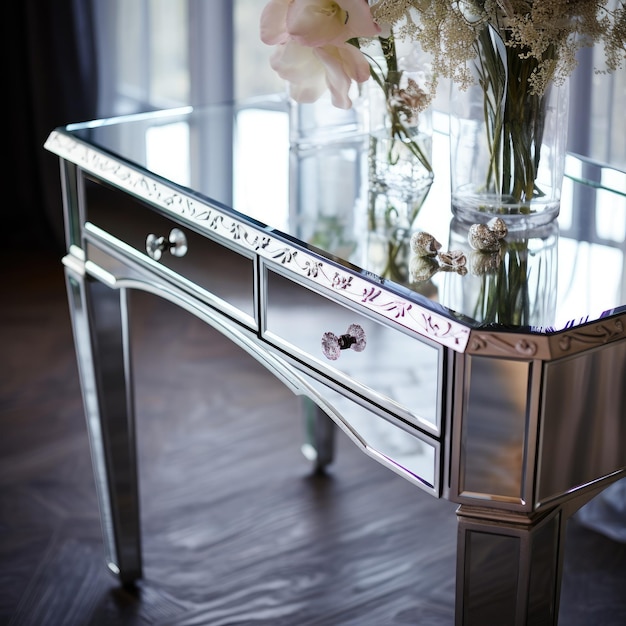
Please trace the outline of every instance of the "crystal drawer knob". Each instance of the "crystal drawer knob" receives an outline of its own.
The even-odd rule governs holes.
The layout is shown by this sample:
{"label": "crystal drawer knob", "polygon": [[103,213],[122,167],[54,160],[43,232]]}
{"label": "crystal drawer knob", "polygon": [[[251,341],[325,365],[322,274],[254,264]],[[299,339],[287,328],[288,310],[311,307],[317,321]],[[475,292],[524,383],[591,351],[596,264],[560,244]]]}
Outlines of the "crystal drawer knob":
{"label": "crystal drawer knob", "polygon": [[161,257],[164,251],[169,251],[173,256],[180,257],[184,256],[188,249],[187,240],[185,235],[178,227],[171,230],[167,240],[164,236],[160,236],[153,234],[149,234],[146,239],[146,252],[151,258],[158,261]]}
{"label": "crystal drawer knob", "polygon": [[363,351],[366,346],[366,338],[365,333],[362,327],[356,324],[351,324],[347,329],[346,333],[338,336],[331,332],[326,332],[322,337],[321,343],[323,355],[330,360],[337,360],[342,350],[351,349],[357,352]]}

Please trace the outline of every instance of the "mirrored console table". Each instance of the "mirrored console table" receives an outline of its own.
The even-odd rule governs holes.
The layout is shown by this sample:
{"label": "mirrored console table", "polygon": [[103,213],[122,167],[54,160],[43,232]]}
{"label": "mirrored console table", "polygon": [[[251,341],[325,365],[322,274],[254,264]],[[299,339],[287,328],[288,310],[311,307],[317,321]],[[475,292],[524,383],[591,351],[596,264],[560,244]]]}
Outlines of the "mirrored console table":
{"label": "mirrored console table", "polygon": [[[433,134],[435,180],[414,224],[402,220],[402,194],[391,197],[369,184],[367,137],[350,131],[319,141],[290,142],[289,117],[282,101],[269,101],[170,111],[72,125],[51,132],[45,147],[60,158],[67,242],[64,266],[109,568],[126,584],[142,577],[128,304],[130,290],[147,290],[193,313],[248,352],[308,404],[303,451],[317,470],[333,462],[335,427],[341,428],[364,452],[433,497],[458,502],[456,622],[460,625],[557,624],[565,524],[572,513],[626,473],[626,175],[574,156],[568,157],[561,212],[557,222],[534,230],[508,233],[496,255],[477,253],[468,244],[468,225],[451,218],[445,135]],[[445,250],[461,250],[468,259],[464,270],[451,269],[415,253],[410,242],[414,232],[429,232]],[[237,278],[224,280],[224,263]]]}

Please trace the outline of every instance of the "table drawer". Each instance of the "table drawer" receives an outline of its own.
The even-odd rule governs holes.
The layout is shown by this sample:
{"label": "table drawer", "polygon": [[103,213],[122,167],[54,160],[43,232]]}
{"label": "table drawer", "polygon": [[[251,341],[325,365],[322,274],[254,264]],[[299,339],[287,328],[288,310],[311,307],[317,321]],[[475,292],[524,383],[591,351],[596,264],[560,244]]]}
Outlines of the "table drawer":
{"label": "table drawer", "polygon": [[[323,409],[333,420],[341,425],[343,430],[353,442],[367,454],[419,487],[437,497],[441,497],[441,442],[408,425],[383,418],[378,414],[353,401],[310,376],[304,375],[306,382],[316,395]],[[319,418],[319,414],[311,404],[305,402],[303,406],[307,427],[307,435],[315,432],[315,420]],[[316,442],[312,436],[306,443],[314,447]]]}
{"label": "table drawer", "polygon": [[[401,330],[357,312],[322,293],[296,282],[278,267],[264,265],[265,302],[262,332],[265,339],[338,382],[424,430],[436,436],[441,435],[443,396],[443,348],[431,342],[410,336]],[[359,326],[364,334],[364,345],[337,350],[338,357],[334,360],[326,356],[322,340],[326,333],[331,333],[334,337],[325,336],[326,347],[336,339],[341,343],[341,338],[353,324]]]}
{"label": "table drawer", "polygon": [[[255,285],[254,259],[233,249],[227,245],[195,231],[185,224],[162,214],[158,210],[112,188],[88,179],[86,185],[87,208],[85,230],[95,236],[103,236],[101,231],[113,238],[113,246],[118,241],[130,246],[132,254],[170,278],[174,278],[179,286],[191,290],[209,303],[219,303],[219,308],[248,326],[256,328]],[[165,250],[151,254],[147,251],[147,239],[150,234],[164,239]],[[181,247],[170,249],[170,237],[173,231],[180,236]]]}

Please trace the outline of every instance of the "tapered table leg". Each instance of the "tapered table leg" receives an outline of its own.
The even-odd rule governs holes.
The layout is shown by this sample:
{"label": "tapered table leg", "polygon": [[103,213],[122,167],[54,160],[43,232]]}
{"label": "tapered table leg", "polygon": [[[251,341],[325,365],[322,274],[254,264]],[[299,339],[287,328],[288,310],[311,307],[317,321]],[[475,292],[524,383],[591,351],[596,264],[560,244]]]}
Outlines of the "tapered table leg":
{"label": "tapered table leg", "polygon": [[107,564],[124,584],[132,582],[142,576],[136,447],[128,327],[127,294],[125,289],[113,289],[74,270],[66,268],[66,281],[93,465],[99,502]]}

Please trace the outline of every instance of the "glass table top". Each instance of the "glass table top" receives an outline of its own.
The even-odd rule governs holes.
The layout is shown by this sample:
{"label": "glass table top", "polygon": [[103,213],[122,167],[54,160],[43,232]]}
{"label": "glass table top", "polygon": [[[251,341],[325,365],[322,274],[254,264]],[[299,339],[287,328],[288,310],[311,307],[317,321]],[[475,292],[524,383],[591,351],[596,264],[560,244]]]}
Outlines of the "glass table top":
{"label": "glass table top", "polygon": [[[522,233],[509,232],[499,253],[490,255],[472,250],[467,241],[468,225],[453,219],[450,204],[446,134],[433,133],[433,165],[436,176],[416,220],[409,226],[401,217],[407,200],[401,194],[382,194],[371,187],[368,174],[366,134],[340,133],[324,142],[295,145],[290,139],[288,106],[280,97],[241,104],[179,109],[71,125],[60,131],[191,195],[217,204],[220,208],[324,257],[384,286],[390,290],[474,327],[498,326],[514,329],[548,332],[569,328],[626,311],[626,173],[568,154],[560,217],[552,224]],[[461,250],[468,258],[464,271],[437,268],[412,252],[410,238],[416,232],[430,233],[445,250]]]}

